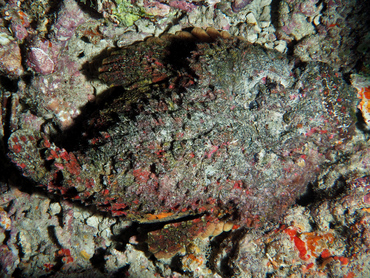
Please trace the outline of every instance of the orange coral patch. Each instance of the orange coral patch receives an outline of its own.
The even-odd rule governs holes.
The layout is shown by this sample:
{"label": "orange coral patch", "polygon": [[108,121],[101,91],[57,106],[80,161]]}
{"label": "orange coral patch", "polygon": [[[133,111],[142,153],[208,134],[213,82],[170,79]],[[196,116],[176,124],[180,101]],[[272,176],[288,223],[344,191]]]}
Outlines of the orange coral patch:
{"label": "orange coral patch", "polygon": [[327,258],[331,257],[331,255],[328,249],[324,249],[321,254],[321,256],[323,259],[327,259]]}
{"label": "orange coral patch", "polygon": [[363,91],[363,95],[366,99],[370,99],[370,86],[369,86],[365,88],[362,88],[361,92],[362,91]]}
{"label": "orange coral patch", "polygon": [[157,214],[148,214],[147,217],[148,220],[157,220],[165,218],[173,215],[173,213],[169,213],[164,212]]}
{"label": "orange coral patch", "polygon": [[355,276],[356,275],[352,272],[350,272],[345,276],[342,278],[354,278]]}

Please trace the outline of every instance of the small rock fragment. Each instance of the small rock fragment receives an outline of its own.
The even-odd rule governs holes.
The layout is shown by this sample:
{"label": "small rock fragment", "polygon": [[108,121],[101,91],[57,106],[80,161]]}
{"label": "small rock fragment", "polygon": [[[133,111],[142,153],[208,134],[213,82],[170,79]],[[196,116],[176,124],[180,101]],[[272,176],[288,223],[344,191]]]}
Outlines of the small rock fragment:
{"label": "small rock fragment", "polygon": [[281,53],[285,53],[287,48],[287,44],[286,41],[282,40],[279,40],[274,43],[276,44],[274,48],[274,49],[280,52]]}
{"label": "small rock fragment", "polygon": [[234,0],[232,4],[232,10],[236,13],[240,11],[245,7],[253,1],[251,0]]}
{"label": "small rock fragment", "polygon": [[50,214],[53,215],[59,214],[61,211],[61,207],[59,203],[57,202],[53,202],[55,203],[51,203],[49,207],[50,211]]}
{"label": "small rock fragment", "polygon": [[16,40],[12,37],[10,35],[8,31],[1,27],[0,28],[0,72],[5,75],[11,78],[17,78],[23,74],[22,58],[21,54],[20,49]]}
{"label": "small rock fragment", "polygon": [[11,220],[8,216],[6,211],[2,210],[1,206],[0,209],[0,228],[1,228],[5,230],[10,230],[11,226]]}
{"label": "small rock fragment", "polygon": [[97,229],[101,220],[100,218],[94,215],[90,217],[86,220],[86,224]]}

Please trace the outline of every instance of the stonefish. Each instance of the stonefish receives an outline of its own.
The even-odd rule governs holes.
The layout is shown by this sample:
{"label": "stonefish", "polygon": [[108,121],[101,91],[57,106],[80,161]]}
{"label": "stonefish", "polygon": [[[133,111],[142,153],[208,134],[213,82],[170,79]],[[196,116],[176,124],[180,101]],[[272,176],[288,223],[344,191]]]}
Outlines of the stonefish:
{"label": "stonefish", "polygon": [[343,149],[353,134],[355,118],[356,94],[342,79],[325,64],[295,64],[285,55],[233,38],[229,39],[219,38],[212,42],[196,42],[177,37],[149,40],[114,52],[103,61],[99,70],[101,80],[115,87],[112,102],[87,117],[75,144],[65,144],[54,141],[41,132],[18,130],[11,135],[8,142],[9,157],[30,180],[50,191],[119,216],[143,222],[174,219],[182,216],[211,214],[239,225],[253,225],[276,219],[306,191],[307,185],[315,180],[320,172],[342,158]]}

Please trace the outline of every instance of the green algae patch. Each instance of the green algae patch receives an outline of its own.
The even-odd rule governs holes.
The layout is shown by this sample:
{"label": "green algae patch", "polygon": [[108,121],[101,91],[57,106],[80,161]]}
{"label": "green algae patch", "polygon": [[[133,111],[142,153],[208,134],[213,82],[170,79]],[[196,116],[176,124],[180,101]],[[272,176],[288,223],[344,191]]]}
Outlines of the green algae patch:
{"label": "green algae patch", "polygon": [[128,1],[124,0],[116,0],[116,7],[112,9],[112,14],[120,23],[121,24],[128,27],[134,24],[135,21],[142,17],[146,15],[146,13],[139,7],[135,6]]}

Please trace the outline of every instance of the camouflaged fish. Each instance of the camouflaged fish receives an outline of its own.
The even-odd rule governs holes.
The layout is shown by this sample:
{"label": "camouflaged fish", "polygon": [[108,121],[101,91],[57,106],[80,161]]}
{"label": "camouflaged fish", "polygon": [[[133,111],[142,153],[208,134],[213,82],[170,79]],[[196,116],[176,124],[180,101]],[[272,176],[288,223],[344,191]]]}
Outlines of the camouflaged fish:
{"label": "camouflaged fish", "polygon": [[19,130],[11,134],[8,143],[10,158],[26,176],[38,185],[72,200],[77,200],[112,214],[142,222],[163,221],[190,215],[210,215],[240,225],[256,226],[270,220],[275,220],[306,191],[307,185],[315,180],[321,171],[342,158],[344,147],[354,133],[354,115],[356,94],[342,79],[340,75],[324,64],[306,64],[296,68],[286,55],[235,38],[211,37],[210,42],[185,39],[181,36],[148,40],[114,52],[104,60],[99,70],[101,80],[115,88],[112,101],[88,117],[80,136],[72,147],[54,144],[45,134],[26,130]]}

